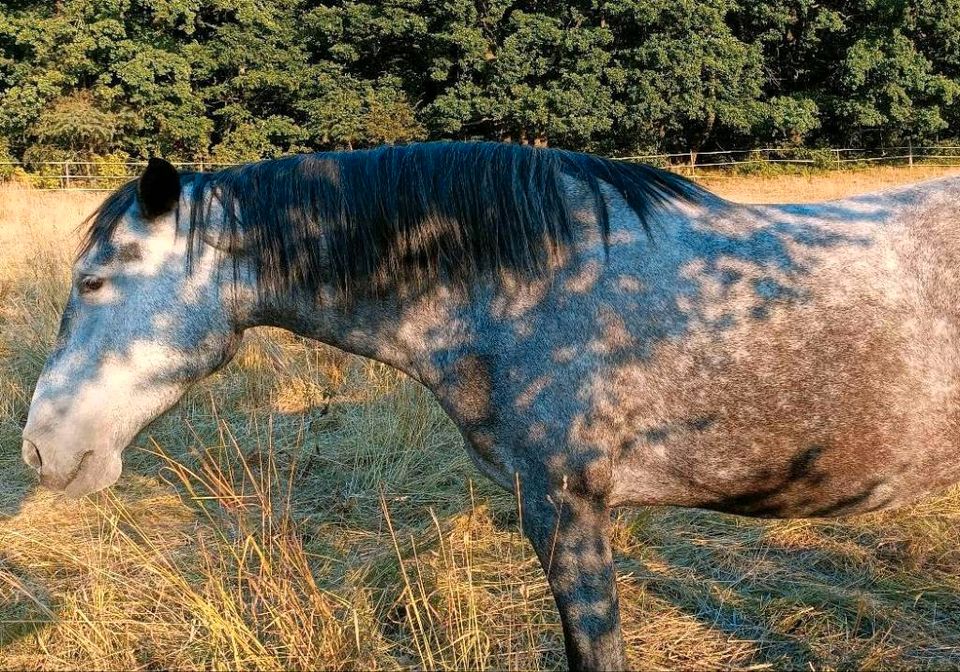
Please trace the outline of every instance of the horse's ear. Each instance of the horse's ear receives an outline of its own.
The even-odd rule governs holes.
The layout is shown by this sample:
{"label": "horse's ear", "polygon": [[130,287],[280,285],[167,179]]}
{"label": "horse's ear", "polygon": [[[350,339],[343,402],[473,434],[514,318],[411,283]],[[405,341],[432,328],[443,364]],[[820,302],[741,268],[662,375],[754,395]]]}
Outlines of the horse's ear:
{"label": "horse's ear", "polygon": [[180,177],[176,168],[168,162],[159,158],[150,158],[146,169],[139,180],[138,189],[138,198],[141,211],[146,220],[153,219],[172,210],[179,200],[181,191]]}

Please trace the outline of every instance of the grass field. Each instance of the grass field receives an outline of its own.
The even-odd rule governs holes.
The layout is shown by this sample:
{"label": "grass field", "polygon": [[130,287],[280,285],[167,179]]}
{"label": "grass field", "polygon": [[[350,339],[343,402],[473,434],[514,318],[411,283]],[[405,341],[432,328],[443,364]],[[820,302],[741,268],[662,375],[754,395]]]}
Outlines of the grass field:
{"label": "grass field", "polygon": [[[320,668],[558,668],[565,665],[558,617],[532,549],[520,535],[514,501],[477,474],[462,451],[460,437],[426,391],[392,370],[277,331],[252,332],[232,366],[190,392],[177,408],[148,428],[126,454],[124,476],[115,488],[82,501],[69,501],[38,488],[21,462],[19,432],[66,293],[76,225],[103,195],[35,192],[0,186],[0,669]],[[760,521],[692,510],[644,509],[616,512],[616,547],[625,634],[631,663],[641,669],[790,668],[960,668],[960,489],[901,510],[848,519],[809,521]],[[707,185],[736,200],[793,201],[833,197],[932,176],[944,171],[892,168],[827,175],[706,180]]]}

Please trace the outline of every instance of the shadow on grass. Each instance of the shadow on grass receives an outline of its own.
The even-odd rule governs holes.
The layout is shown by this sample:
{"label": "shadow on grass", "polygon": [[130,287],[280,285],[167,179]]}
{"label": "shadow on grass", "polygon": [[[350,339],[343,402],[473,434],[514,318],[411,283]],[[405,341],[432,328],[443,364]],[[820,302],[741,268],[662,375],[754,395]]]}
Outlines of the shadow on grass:
{"label": "shadow on grass", "polygon": [[[50,596],[31,570],[17,563],[4,548],[0,548],[0,651],[7,649],[20,640],[31,636],[51,621],[56,609]],[[19,450],[14,450],[15,437],[6,435],[8,429],[4,427],[4,436],[0,444],[3,448],[3,454],[0,458],[0,527],[19,515],[28,497],[39,487],[34,476],[20,458]]]}
{"label": "shadow on grass", "polygon": [[9,466],[9,468],[5,465],[1,468],[5,471],[22,471],[23,475],[17,474],[12,477],[0,477],[0,523],[5,519],[13,518],[19,514],[25,501],[38,488],[37,479],[27,472],[27,466],[20,464]]}
{"label": "shadow on grass", "polygon": [[31,572],[16,563],[0,550],[0,651],[7,649],[19,641],[30,637],[54,620],[57,607],[54,599],[31,577]]}
{"label": "shadow on grass", "polygon": [[727,639],[754,643],[753,651],[735,663],[739,666],[769,665],[779,668],[835,667],[852,670],[872,666],[955,668],[960,664],[960,592],[947,585],[937,585],[936,577],[917,575],[903,568],[903,558],[884,558],[882,534],[869,541],[855,518],[844,521],[803,522],[747,520],[711,512],[664,510],[624,518],[628,531],[626,551],[619,554],[617,566],[658,603],[675,606],[709,630],[721,632]]}

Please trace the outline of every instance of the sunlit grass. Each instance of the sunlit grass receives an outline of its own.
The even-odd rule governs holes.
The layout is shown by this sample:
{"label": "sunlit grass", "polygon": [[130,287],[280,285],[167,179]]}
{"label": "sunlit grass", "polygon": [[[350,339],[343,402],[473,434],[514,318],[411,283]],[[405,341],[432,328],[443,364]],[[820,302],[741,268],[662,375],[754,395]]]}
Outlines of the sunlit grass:
{"label": "sunlit grass", "polygon": [[841,198],[854,194],[868,192],[918,181],[960,174],[960,167],[944,168],[926,166],[918,164],[913,167],[880,165],[858,170],[798,172],[794,174],[746,176],[704,172],[698,180],[701,184],[727,198],[738,202],[761,203],[811,202]]}
{"label": "sunlit grass", "polygon": [[[150,427],[127,452],[124,476],[115,488],[77,503],[38,489],[19,460],[20,433],[35,380],[55,334],[75,242],[72,229],[97,202],[97,196],[0,189],[0,669],[226,669],[489,668],[556,669],[565,665],[558,617],[532,549],[519,533],[514,499],[477,475],[461,447],[462,439],[424,389],[390,369],[272,329],[251,333],[229,369],[193,389],[176,409]],[[625,634],[632,663],[644,669],[960,667],[960,489],[903,510],[844,520],[770,522],[692,511],[649,509],[618,512],[614,533]],[[921,176],[906,170],[851,174],[803,184],[741,178],[716,183],[718,190],[743,200],[811,200],[819,193],[833,197],[844,180],[849,192]]]}

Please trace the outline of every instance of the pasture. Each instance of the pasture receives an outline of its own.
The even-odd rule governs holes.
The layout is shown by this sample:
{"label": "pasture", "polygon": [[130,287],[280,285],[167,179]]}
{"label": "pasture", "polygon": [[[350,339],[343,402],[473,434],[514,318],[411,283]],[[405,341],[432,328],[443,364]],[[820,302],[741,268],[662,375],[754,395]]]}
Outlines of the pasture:
{"label": "pasture", "polygon": [[[534,551],[520,534],[516,500],[478,474],[461,448],[462,439],[424,389],[390,369],[271,329],[248,334],[242,352],[227,369],[194,389],[179,406],[144,431],[127,453],[124,476],[115,489],[75,502],[39,489],[20,458],[20,434],[35,381],[54,336],[68,283],[78,224],[103,194],[45,193],[9,186],[0,188],[0,669],[265,668],[493,668],[554,669],[565,665],[559,620]],[[615,543],[625,635],[631,664],[642,669],[885,668],[960,667],[960,488],[908,508],[849,519],[809,521],[761,521],[693,510],[641,509],[616,514]],[[776,202],[833,198],[944,174],[918,166],[803,176],[714,178],[705,185],[734,200]]]}

